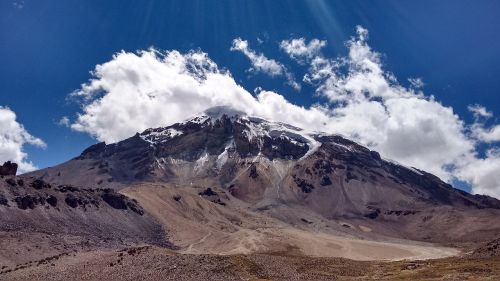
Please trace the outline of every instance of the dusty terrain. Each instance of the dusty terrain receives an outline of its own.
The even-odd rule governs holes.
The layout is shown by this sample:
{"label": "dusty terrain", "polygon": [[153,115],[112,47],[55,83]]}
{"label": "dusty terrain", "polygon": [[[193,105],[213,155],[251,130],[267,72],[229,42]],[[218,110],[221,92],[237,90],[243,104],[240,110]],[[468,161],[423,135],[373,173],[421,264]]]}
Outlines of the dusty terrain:
{"label": "dusty terrain", "polygon": [[221,256],[217,255],[201,255],[177,254],[165,249],[147,246],[111,251],[98,251],[82,253],[69,253],[17,266],[2,269],[0,280],[500,280],[500,258],[477,259],[459,258],[450,258],[434,260],[385,262],[377,261],[357,261],[339,258],[324,258],[299,256],[287,253],[240,255]]}
{"label": "dusty terrain", "polygon": [[[360,228],[341,220],[337,221],[322,220],[316,216],[316,220],[320,221],[317,226],[309,221],[289,222],[272,218],[261,213],[253,212],[246,208],[244,202],[231,202],[231,209],[226,205],[215,204],[198,195],[198,188],[165,187],[161,185],[148,184],[135,186],[122,190],[124,194],[135,199],[154,217],[167,229],[170,241],[179,248],[179,252],[191,254],[247,254],[257,252],[278,252],[287,250],[292,247],[297,254],[312,256],[333,257],[341,257],[359,260],[388,260],[438,258],[459,254],[459,250],[438,246],[433,244],[399,239],[382,238],[364,228]],[[288,209],[289,214],[298,210]]]}

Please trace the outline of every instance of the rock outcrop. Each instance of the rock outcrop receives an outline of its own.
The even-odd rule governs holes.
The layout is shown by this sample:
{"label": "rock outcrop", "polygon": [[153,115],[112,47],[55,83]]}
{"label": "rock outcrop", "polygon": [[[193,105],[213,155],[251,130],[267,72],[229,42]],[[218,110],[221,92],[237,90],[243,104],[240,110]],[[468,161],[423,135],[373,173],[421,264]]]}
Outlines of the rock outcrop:
{"label": "rock outcrop", "polygon": [[17,164],[10,161],[8,161],[3,164],[3,165],[0,166],[0,176],[12,176],[16,175],[18,166]]}

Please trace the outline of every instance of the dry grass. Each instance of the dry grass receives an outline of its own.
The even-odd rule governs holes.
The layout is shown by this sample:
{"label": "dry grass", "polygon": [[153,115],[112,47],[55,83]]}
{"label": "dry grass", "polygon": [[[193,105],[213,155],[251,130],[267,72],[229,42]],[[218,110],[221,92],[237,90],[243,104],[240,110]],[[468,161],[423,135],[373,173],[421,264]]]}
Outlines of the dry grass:
{"label": "dry grass", "polygon": [[34,262],[20,267],[4,269],[0,275],[0,280],[145,280],[250,280],[500,280],[500,257],[478,259],[460,258],[459,257],[433,260],[384,262],[376,261],[357,261],[340,258],[325,258],[291,255],[287,252],[267,254],[237,255],[226,256],[212,255],[196,255],[178,254],[162,248],[150,247],[144,247],[113,251],[100,251],[63,255],[44,263]]}

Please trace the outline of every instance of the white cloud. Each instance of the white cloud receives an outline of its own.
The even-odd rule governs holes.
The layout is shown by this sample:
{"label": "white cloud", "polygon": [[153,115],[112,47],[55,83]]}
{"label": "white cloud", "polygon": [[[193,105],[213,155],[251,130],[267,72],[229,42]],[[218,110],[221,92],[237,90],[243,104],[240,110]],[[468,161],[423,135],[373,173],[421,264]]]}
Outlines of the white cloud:
{"label": "white cloud", "polygon": [[259,54],[249,48],[247,40],[243,40],[240,38],[235,38],[232,43],[231,51],[239,51],[243,53],[250,60],[253,67],[255,71],[259,71],[268,74],[272,76],[278,76],[283,74],[285,70],[283,65],[273,59],[269,59],[265,56],[263,54]]}
{"label": "white cloud", "polygon": [[19,173],[27,172],[36,169],[32,162],[28,161],[26,152],[24,152],[23,148],[25,144],[28,144],[40,147],[45,147],[45,143],[41,139],[34,137],[27,132],[22,125],[17,122],[15,113],[7,107],[0,106],[0,164],[2,164],[6,161],[13,161],[19,165]]}
{"label": "white cloud", "polygon": [[493,116],[493,112],[489,111],[483,106],[476,104],[474,105],[470,105],[468,106],[468,110],[473,113],[475,118],[489,118]]}
{"label": "white cloud", "polygon": [[458,177],[461,178],[466,179],[472,184],[474,192],[480,194],[486,194],[500,199],[500,189],[499,185],[500,181],[500,150],[496,149],[491,149],[487,151],[486,157],[482,158],[474,158],[470,159],[468,164],[458,171]]}
{"label": "white cloud", "polygon": [[416,89],[417,89],[421,88],[425,86],[425,84],[421,78],[409,78],[408,81],[409,81],[411,86]]}
{"label": "white cloud", "polygon": [[[147,128],[162,126],[181,121],[210,107],[218,105],[227,105],[251,114],[313,130],[343,134],[399,162],[431,172],[446,180],[459,179],[473,184],[473,191],[500,197],[500,180],[491,171],[498,164],[498,154],[491,149],[486,157],[480,157],[476,148],[482,141],[472,136],[470,128],[452,110],[414,87],[406,88],[400,85],[394,76],[384,70],[379,54],[367,45],[368,32],[359,26],[357,36],[346,42],[349,52],[347,57],[332,59],[326,58],[319,53],[310,60],[309,70],[304,80],[317,88],[317,93],[327,98],[329,103],[306,108],[292,104],[281,94],[258,89],[255,97],[236,83],[228,71],[223,71],[203,52],[191,52],[184,54],[174,51],[162,53],[153,49],[136,53],[121,52],[115,55],[112,60],[96,67],[93,78],[72,95],[84,98],[84,108],[71,128],[79,131],[88,132],[100,140],[115,142]],[[236,40],[233,48],[249,51],[252,57],[258,57],[243,40]],[[483,170],[473,173],[475,166]]]}
{"label": "white cloud", "polygon": [[482,142],[487,143],[500,142],[500,125],[496,125],[489,127],[491,128],[486,128],[484,124],[482,123],[476,122],[471,126],[472,136],[474,137],[478,140]]}
{"label": "white cloud", "polygon": [[287,71],[286,67],[282,64],[273,59],[270,59],[261,53],[256,52],[250,48],[249,49],[248,41],[240,38],[233,39],[232,45],[230,49],[232,51],[238,51],[244,54],[250,61],[252,65],[251,71],[260,72],[270,75],[272,77],[279,76],[283,76],[287,79],[287,83],[296,90],[300,91],[301,87],[299,83],[295,81],[294,75]]}
{"label": "white cloud", "polygon": [[500,125],[496,125],[488,129],[487,129],[481,132],[480,136],[480,140],[486,142],[496,142],[500,141]]}
{"label": "white cloud", "polygon": [[292,58],[302,63],[304,62],[304,59],[310,59],[316,56],[325,45],[326,47],[326,41],[322,40],[314,39],[310,40],[306,45],[305,38],[296,38],[298,39],[283,40],[280,44],[280,48]]}
{"label": "white cloud", "polygon": [[67,116],[63,116],[58,122],[57,124],[60,126],[67,127],[69,127],[71,123],[69,118]]}
{"label": "white cloud", "polygon": [[500,124],[496,125],[493,125],[488,128],[485,123],[489,118],[493,117],[493,112],[489,111],[483,106],[477,104],[473,105],[469,105],[468,110],[473,113],[475,121],[471,126],[471,135],[479,141],[486,143],[500,142]]}

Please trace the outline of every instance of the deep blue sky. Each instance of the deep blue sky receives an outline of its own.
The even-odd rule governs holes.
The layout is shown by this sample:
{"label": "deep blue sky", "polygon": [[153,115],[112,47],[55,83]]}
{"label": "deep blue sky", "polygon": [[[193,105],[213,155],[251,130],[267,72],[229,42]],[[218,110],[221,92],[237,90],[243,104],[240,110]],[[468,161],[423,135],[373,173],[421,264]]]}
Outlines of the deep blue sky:
{"label": "deep blue sky", "polygon": [[[280,92],[293,102],[307,105],[313,102],[311,88],[305,87],[299,94],[283,84],[282,79],[272,79],[263,75],[249,76],[245,71],[249,66],[247,59],[239,53],[229,51],[232,40],[237,36],[249,40],[250,46],[272,58],[288,63],[286,56],[278,50],[280,40],[298,37],[325,39],[329,41],[325,52],[331,56],[345,54],[344,42],[353,34],[356,25],[362,25],[370,31],[370,46],[384,54],[386,69],[394,73],[403,84],[408,77],[422,77],[426,85],[424,91],[435,96],[446,105],[452,106],[463,119],[469,121],[472,117],[467,111],[467,104],[484,104],[498,116],[500,100],[500,1],[351,1],[301,1],[297,0],[279,1],[225,1],[221,0],[175,1],[135,1],[67,0],[61,1],[25,0],[22,9],[15,7],[14,1],[2,0],[0,4],[0,105],[9,107],[17,113],[18,119],[30,133],[43,139],[48,145],[47,149],[27,148],[31,160],[40,167],[54,165],[77,155],[86,147],[96,141],[87,136],[56,124],[63,115],[73,117],[79,106],[66,100],[67,95],[90,78],[89,72],[96,64],[108,61],[114,53],[121,50],[132,51],[154,46],[160,49],[185,51],[195,48],[205,51],[221,67],[229,69],[238,82],[250,91],[257,86]],[[261,46],[257,42],[257,37],[266,40]],[[303,72],[295,75],[300,78]]]}

